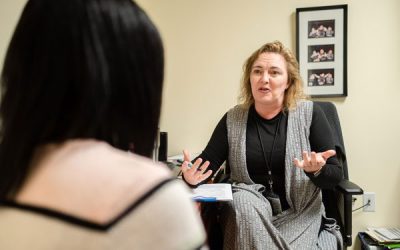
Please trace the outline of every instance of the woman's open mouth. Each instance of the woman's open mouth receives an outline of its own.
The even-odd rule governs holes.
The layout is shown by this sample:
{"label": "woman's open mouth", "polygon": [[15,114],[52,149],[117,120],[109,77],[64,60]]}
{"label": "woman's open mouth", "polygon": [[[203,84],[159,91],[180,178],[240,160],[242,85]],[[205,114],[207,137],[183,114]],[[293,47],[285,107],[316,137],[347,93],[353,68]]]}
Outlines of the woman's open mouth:
{"label": "woman's open mouth", "polygon": [[260,87],[258,90],[263,93],[267,93],[270,92],[270,89],[266,87]]}

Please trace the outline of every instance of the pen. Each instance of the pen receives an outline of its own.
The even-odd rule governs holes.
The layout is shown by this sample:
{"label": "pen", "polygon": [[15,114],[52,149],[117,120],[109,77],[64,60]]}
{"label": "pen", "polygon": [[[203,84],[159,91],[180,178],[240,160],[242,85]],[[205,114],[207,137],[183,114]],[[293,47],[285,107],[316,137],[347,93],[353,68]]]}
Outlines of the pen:
{"label": "pen", "polygon": [[217,200],[217,198],[215,197],[209,197],[199,196],[195,196],[191,198],[195,201],[202,202],[216,202]]}

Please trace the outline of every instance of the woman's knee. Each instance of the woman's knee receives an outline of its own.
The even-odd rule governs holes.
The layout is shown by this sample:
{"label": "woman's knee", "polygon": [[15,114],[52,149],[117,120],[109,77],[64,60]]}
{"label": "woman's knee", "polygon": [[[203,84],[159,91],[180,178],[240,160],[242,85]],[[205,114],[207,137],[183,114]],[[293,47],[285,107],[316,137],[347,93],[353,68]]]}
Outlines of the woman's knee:
{"label": "woman's knee", "polygon": [[256,219],[259,217],[263,217],[272,218],[272,210],[269,202],[265,199],[248,192],[237,192],[233,194],[233,203],[235,210],[236,214],[243,218],[246,218],[250,220]]}

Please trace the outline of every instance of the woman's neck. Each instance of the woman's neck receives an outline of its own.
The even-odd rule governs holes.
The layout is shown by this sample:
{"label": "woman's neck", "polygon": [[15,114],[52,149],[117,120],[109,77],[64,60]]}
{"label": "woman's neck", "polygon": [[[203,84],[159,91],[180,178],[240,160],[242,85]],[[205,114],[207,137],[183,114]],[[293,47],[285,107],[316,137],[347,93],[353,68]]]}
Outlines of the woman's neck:
{"label": "woman's neck", "polygon": [[255,104],[255,109],[258,115],[259,115],[263,118],[268,120],[273,118],[277,115],[282,111],[283,105],[259,105]]}

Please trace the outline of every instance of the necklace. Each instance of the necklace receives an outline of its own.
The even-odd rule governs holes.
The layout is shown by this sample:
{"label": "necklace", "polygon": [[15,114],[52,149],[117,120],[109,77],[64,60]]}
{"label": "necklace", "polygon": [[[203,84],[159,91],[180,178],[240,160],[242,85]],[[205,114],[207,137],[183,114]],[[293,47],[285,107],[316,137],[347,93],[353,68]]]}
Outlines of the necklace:
{"label": "necklace", "polygon": [[282,113],[279,114],[278,123],[275,129],[274,135],[271,152],[267,161],[267,158],[266,153],[264,147],[263,142],[260,131],[258,119],[255,118],[257,117],[254,117],[255,119],[257,131],[259,142],[260,140],[261,147],[263,154],[264,160],[267,168],[268,174],[268,183],[270,187],[270,190],[273,194],[273,183],[271,167],[272,156],[275,148],[275,144],[277,136],[277,133],[279,129],[282,115]]}

